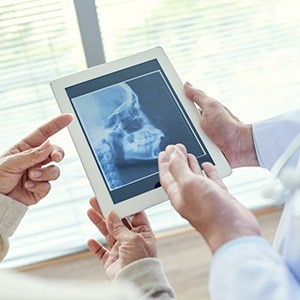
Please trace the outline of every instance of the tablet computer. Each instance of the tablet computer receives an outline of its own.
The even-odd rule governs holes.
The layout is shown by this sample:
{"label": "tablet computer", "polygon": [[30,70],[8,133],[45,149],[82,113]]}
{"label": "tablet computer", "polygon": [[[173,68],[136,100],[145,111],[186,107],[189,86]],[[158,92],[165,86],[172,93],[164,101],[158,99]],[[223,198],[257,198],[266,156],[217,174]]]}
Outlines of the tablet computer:
{"label": "tablet computer", "polygon": [[106,217],[113,209],[122,217],[128,216],[166,200],[167,196],[160,185],[157,160],[159,152],[165,149],[168,144],[183,143],[189,152],[194,154],[200,163],[207,161],[215,165],[220,176],[224,177],[231,173],[231,168],[220,151],[208,138],[201,129],[199,123],[199,114],[193,102],[185,97],[183,85],[162,48],[157,47],[147,51],[85,70],[56,80],[51,82],[51,86],[62,113],[72,113],[75,117],[69,128],[71,135],[102,212]]}

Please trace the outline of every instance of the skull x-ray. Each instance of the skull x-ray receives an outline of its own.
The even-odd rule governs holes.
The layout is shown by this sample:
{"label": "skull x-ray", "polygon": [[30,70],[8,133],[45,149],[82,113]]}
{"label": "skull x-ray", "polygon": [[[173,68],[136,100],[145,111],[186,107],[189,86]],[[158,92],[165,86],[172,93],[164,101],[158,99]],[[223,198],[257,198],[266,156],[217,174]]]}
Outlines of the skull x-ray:
{"label": "skull x-ray", "polygon": [[[210,159],[190,124],[174,94],[160,70],[157,70],[130,77],[127,72],[120,73],[118,72],[107,75],[108,77],[100,78],[72,87],[68,91],[73,106],[98,166],[112,196],[114,204],[159,186],[159,180],[157,160],[158,154],[169,144],[183,143],[187,147],[188,151],[196,155],[198,159],[205,157],[205,162]],[[150,68],[156,62],[150,62]]]}
{"label": "skull x-ray", "polygon": [[[132,181],[137,179],[134,174],[130,174],[126,172],[129,166],[133,164],[138,165],[138,164],[147,165],[146,161],[151,161],[155,164],[159,153],[162,149],[161,145],[161,141],[165,136],[164,132],[153,124],[141,109],[138,97],[128,84],[124,83],[117,84],[84,96],[84,100],[76,101],[76,105],[84,122],[85,128],[96,157],[100,164],[102,171],[111,190],[115,189]],[[146,172],[144,176],[151,175]]]}
{"label": "skull x-ray", "polygon": [[93,130],[91,134],[91,140],[103,170],[112,190],[126,183],[126,178],[121,177],[120,171],[124,165],[140,161],[156,159],[161,149],[160,144],[161,140],[164,136],[164,133],[153,125],[141,109],[138,97],[126,83],[120,83],[97,93],[95,101],[100,101],[100,103],[106,103],[99,112],[99,127]]}
{"label": "skull x-ray", "polygon": [[[160,145],[161,140],[164,136],[164,133],[153,125],[141,109],[137,95],[133,91],[126,83],[120,83],[109,88],[103,94],[109,93],[111,97],[111,100],[107,109],[102,111],[102,118],[96,139],[101,141],[101,143],[106,142],[110,145],[110,150],[114,157],[114,161],[118,163],[133,160],[147,160],[156,159],[161,150]],[[103,102],[102,96],[106,97],[100,93],[99,97],[99,101]],[[101,146],[97,153],[102,153]]]}

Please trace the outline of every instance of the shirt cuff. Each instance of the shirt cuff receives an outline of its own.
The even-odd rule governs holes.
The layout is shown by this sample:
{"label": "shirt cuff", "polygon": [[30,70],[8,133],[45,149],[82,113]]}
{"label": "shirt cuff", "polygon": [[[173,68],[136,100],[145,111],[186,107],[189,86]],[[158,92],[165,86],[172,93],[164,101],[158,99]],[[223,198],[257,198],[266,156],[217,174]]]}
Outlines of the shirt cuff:
{"label": "shirt cuff", "polygon": [[4,195],[0,195],[0,232],[1,236],[4,236],[9,237],[14,233],[28,209],[28,206],[24,205],[24,204]]}
{"label": "shirt cuff", "polygon": [[218,260],[221,259],[220,257],[227,253],[227,252],[231,250],[231,248],[244,246],[246,247],[250,244],[260,245],[264,247],[273,248],[271,247],[270,243],[260,236],[244,236],[232,240],[224,244],[220,247],[217,250],[214,254],[213,258],[213,262]]}
{"label": "shirt cuff", "polygon": [[163,271],[162,265],[160,260],[156,258],[145,258],[136,261],[123,268],[117,275],[111,285],[115,285],[121,282],[128,281],[132,283],[142,290],[145,295],[151,298],[159,299],[163,295],[163,299],[175,299],[175,295],[173,290],[170,285]]}
{"label": "shirt cuff", "polygon": [[[252,129],[255,149],[259,162],[260,166],[271,170],[271,169],[277,160],[296,136],[298,135],[300,127],[300,123],[299,119],[300,113],[300,108],[274,117],[263,121],[254,122],[252,125]],[[298,157],[297,155],[294,156]]]}

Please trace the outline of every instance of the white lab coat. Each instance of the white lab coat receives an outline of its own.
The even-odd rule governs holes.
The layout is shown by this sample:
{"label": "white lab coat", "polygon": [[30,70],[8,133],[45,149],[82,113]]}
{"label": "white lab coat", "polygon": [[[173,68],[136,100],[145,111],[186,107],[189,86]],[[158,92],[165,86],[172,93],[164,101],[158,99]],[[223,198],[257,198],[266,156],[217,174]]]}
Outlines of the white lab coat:
{"label": "white lab coat", "polygon": [[[299,190],[289,196],[285,205],[280,224],[277,231],[274,247],[272,248],[267,241],[260,237],[255,236],[238,238],[227,243],[218,249],[214,255],[210,273],[210,281],[209,286],[212,299],[233,300],[243,299],[256,300],[261,300],[277,299],[279,300],[300,299],[300,195]],[[257,155],[261,166],[270,170],[276,161],[286,148],[300,131],[300,108],[265,121],[259,122],[253,124],[253,134]],[[300,146],[288,164],[295,167],[300,156]]]}

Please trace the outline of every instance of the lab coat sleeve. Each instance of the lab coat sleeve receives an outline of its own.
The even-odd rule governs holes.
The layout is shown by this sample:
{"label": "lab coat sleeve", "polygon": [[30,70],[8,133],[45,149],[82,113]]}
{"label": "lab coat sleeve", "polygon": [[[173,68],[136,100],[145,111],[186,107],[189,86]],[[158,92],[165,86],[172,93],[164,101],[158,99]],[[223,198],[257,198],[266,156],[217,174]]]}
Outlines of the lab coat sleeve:
{"label": "lab coat sleeve", "polygon": [[[287,147],[300,131],[300,109],[295,109],[297,110],[290,111],[269,119],[263,121],[255,122],[252,125],[254,143],[257,156],[261,167],[266,168],[270,170],[279,157],[284,151]],[[299,157],[297,154],[295,157]]]}
{"label": "lab coat sleeve", "polygon": [[4,258],[8,251],[9,245],[9,237],[14,233],[22,219],[28,209],[27,206],[4,195],[0,194],[0,262]]}
{"label": "lab coat sleeve", "polygon": [[300,299],[300,286],[299,284],[279,254],[273,250],[271,246],[267,241],[260,237],[250,236],[252,237],[242,237],[228,242],[218,249],[214,255],[211,267],[209,287],[212,300],[235,300],[233,299],[246,300],[260,299],[267,300],[289,300]]}

